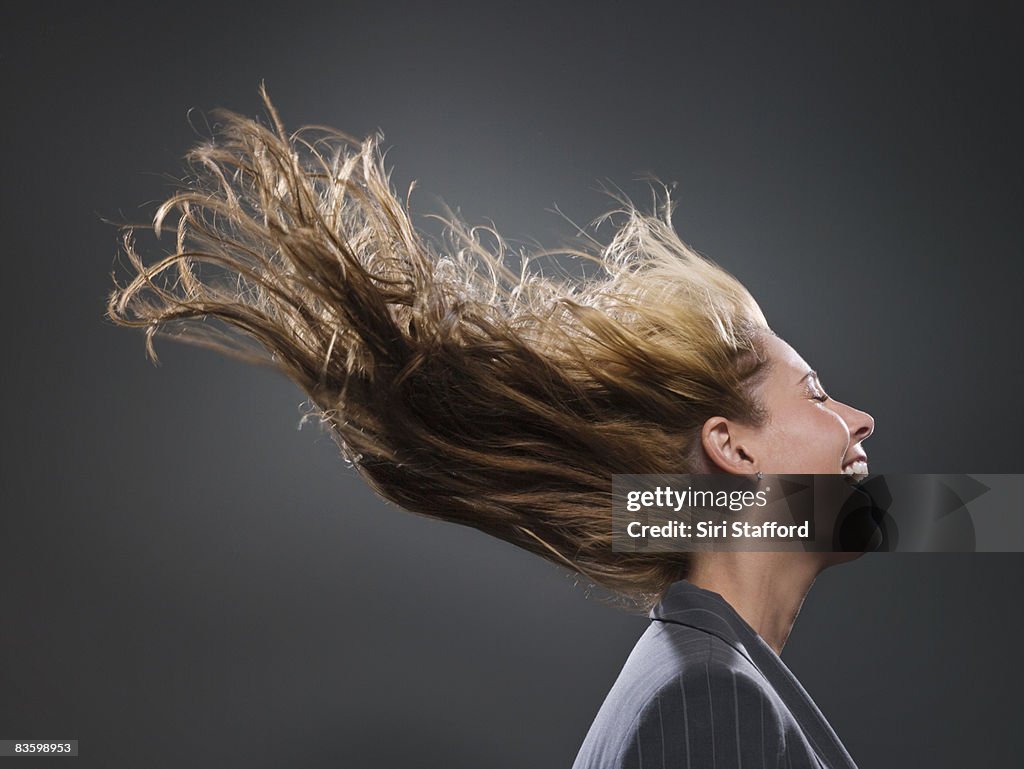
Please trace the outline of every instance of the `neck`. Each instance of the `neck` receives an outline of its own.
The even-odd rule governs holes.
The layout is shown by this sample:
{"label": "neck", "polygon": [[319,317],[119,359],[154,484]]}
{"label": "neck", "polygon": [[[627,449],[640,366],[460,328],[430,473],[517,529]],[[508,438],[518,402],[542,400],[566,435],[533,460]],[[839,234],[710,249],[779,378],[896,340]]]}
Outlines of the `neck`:
{"label": "neck", "polygon": [[720,594],[733,608],[765,641],[777,654],[781,654],[805,598],[823,565],[812,553],[776,552],[710,552],[696,554],[687,580],[698,587]]}

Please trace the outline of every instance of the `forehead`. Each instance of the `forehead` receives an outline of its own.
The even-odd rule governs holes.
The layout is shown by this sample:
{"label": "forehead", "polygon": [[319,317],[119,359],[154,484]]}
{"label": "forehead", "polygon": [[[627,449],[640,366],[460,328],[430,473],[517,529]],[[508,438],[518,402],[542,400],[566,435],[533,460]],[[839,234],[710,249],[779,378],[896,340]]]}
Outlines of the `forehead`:
{"label": "forehead", "polygon": [[812,368],[789,343],[779,337],[772,335],[767,335],[765,344],[767,352],[773,364],[774,374],[783,376],[788,381],[795,383]]}

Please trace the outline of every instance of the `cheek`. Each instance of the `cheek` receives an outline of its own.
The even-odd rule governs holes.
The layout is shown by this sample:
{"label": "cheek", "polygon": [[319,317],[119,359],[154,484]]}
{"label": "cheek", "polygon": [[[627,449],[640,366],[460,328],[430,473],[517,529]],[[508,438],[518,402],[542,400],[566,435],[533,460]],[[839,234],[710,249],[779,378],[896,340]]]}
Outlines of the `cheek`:
{"label": "cheek", "polygon": [[826,407],[818,408],[817,426],[815,431],[818,436],[817,442],[823,454],[823,459],[830,464],[825,471],[830,473],[838,471],[838,467],[833,465],[837,462],[841,462],[849,446],[850,434],[845,422],[838,414]]}
{"label": "cheek", "polygon": [[849,431],[840,416],[826,407],[813,407],[809,409],[797,409],[789,413],[784,422],[780,419],[772,436],[771,450],[778,464],[783,468],[780,472],[796,474],[828,474],[837,472],[849,444]]}

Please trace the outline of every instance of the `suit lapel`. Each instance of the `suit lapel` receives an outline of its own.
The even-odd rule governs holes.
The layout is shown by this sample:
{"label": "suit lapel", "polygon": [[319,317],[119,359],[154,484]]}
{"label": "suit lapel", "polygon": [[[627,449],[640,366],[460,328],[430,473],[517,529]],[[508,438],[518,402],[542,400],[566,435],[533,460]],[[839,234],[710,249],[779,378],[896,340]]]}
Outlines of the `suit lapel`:
{"label": "suit lapel", "polygon": [[821,712],[798,680],[775,652],[719,594],[700,588],[685,580],[672,583],[662,600],[650,611],[651,620],[673,623],[691,627],[716,636],[734,648],[757,668],[789,709],[809,742],[817,753],[818,760],[831,769],[856,769],[854,762]]}

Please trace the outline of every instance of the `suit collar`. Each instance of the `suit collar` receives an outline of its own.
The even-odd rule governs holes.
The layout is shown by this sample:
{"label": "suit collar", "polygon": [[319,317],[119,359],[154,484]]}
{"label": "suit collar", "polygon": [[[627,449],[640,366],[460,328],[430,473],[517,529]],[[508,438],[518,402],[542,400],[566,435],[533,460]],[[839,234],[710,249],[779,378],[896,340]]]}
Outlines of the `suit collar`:
{"label": "suit collar", "polygon": [[670,586],[660,601],[649,613],[650,619],[689,626],[716,636],[735,648],[756,665],[749,648],[765,643],[755,631],[720,594],[698,587],[686,580],[680,580]]}
{"label": "suit collar", "polygon": [[757,668],[787,706],[817,753],[823,766],[847,769],[856,769],[855,764],[830,725],[804,688],[777,654],[720,594],[700,588],[684,579],[670,585],[660,602],[648,613],[652,620],[688,626],[718,637],[734,648]]}

